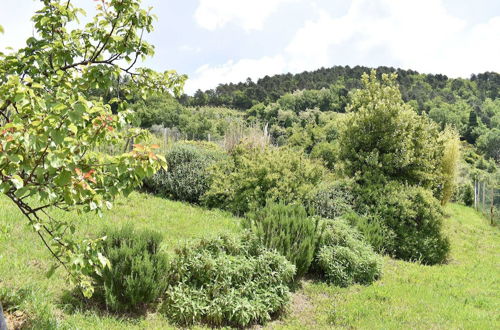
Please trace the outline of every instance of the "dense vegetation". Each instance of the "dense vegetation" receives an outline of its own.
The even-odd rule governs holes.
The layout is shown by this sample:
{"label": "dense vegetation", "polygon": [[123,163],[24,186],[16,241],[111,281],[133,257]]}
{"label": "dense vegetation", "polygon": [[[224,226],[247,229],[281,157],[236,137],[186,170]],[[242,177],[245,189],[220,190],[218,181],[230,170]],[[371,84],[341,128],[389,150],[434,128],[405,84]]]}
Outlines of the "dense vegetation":
{"label": "dense vegetation", "polygon": [[[33,18],[38,35],[28,39],[26,47],[10,55],[0,54],[0,192],[16,206],[57,263],[46,272],[49,279],[63,266],[70,284],[57,306],[35,301],[44,295],[18,289],[18,280],[3,263],[5,252],[13,270],[20,269],[10,249],[0,250],[0,308],[4,303],[8,312],[25,309],[36,316],[29,318],[33,328],[57,328],[59,320],[55,314],[84,312],[116,321],[123,316],[138,318],[155,315],[172,326],[247,327],[285,317],[292,297],[310,277],[326,292],[356,285],[375,287],[383,278],[382,267],[410,261],[409,268],[424,265],[429,269],[450,268],[454,252],[450,238],[463,228],[446,229],[445,209],[451,200],[470,205],[480,197],[475,196],[470,182],[482,180],[495,187],[499,180],[500,134],[499,74],[486,73],[463,80],[382,67],[368,72],[362,68],[337,67],[293,75],[280,75],[242,84],[221,85],[215,90],[196,93],[193,97],[179,96],[185,77],[170,71],[160,74],[148,69],[131,70],[138,58],[153,54],[153,47],[142,40],[142,31],[153,29],[151,12],[141,9],[139,0],[102,1],[92,22],[81,28],[70,29],[82,12],[68,1],[47,0]],[[16,239],[29,246],[18,223],[11,225],[10,218],[0,223],[0,247],[16,246]],[[133,225],[101,227],[91,213],[135,220]],[[336,310],[323,325],[354,326]],[[137,194],[129,201],[124,200],[139,186],[155,197]],[[166,198],[199,205],[214,211],[171,202]],[[116,198],[122,211],[110,211]],[[39,251],[28,251],[42,261]],[[496,199],[492,189],[491,213]],[[6,213],[13,210],[1,204]],[[483,234],[494,242],[494,235]],[[455,211],[454,216],[467,224]],[[177,206],[181,211],[172,215]]]}
{"label": "dense vegetation", "polygon": [[[336,66],[331,68],[323,68],[315,71],[296,74],[287,74],[263,77],[256,82],[249,80],[243,83],[233,84],[222,84],[213,90],[198,91],[191,97],[185,96],[179,99],[181,104],[191,106],[214,106],[238,109],[244,113],[249,120],[257,119],[277,125],[274,138],[279,137],[283,129],[296,125],[306,126],[306,122],[313,117],[317,125],[322,113],[328,112],[346,113],[351,91],[362,87],[362,73],[369,72],[370,68],[358,66],[352,68]],[[452,78],[439,74],[421,74],[412,70],[405,70],[386,67],[379,67],[376,74],[380,77],[386,73],[397,73],[397,82],[404,102],[406,102],[420,114],[425,113],[443,129],[448,124],[457,129],[462,139],[478,147],[486,156],[500,161],[499,149],[500,133],[500,73],[488,72],[472,75],[470,79]]]}

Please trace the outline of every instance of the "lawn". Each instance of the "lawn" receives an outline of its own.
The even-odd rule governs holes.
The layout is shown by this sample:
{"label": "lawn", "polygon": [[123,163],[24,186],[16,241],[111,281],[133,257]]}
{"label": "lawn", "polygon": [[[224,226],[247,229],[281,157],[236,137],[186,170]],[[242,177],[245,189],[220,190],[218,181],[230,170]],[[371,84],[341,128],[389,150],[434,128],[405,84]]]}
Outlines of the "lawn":
{"label": "lawn", "polygon": [[[451,241],[451,258],[448,264],[440,266],[426,266],[385,258],[383,278],[370,286],[354,286],[347,288],[338,288],[310,280],[303,280],[301,288],[294,293],[293,302],[287,314],[266,326],[276,328],[362,328],[379,329],[402,328],[454,328],[485,329],[500,328],[500,282],[500,238],[498,229],[489,225],[487,220],[470,208],[451,204],[446,209],[445,229]],[[87,310],[76,307],[67,299],[70,288],[62,271],[58,271],[50,280],[44,276],[52,261],[48,253],[27,226],[19,212],[4,198],[0,198],[0,297],[10,310],[9,317],[25,326],[36,328],[89,329],[144,329],[171,328],[167,320],[156,313],[134,318],[109,315],[105,311]],[[165,238],[165,249],[170,250],[188,239],[226,232],[237,232],[239,219],[224,212],[208,210],[135,192],[128,200],[120,199],[111,211],[106,212],[103,218],[92,215],[78,217],[79,235],[93,235],[98,233],[107,225],[131,222],[140,227],[155,229],[163,233]],[[76,220],[78,215],[56,212],[56,216],[72,217]]]}

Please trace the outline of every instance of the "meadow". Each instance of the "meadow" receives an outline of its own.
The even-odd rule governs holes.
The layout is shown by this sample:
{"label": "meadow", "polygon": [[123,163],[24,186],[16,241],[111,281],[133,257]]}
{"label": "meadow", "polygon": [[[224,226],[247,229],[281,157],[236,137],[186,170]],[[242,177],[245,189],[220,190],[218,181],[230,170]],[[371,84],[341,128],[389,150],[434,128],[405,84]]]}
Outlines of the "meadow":
{"label": "meadow", "polygon": [[[445,209],[446,213],[444,229],[451,242],[451,253],[447,264],[428,266],[384,257],[382,278],[369,286],[355,285],[345,288],[335,287],[309,277],[303,280],[292,295],[292,302],[287,311],[276,320],[266,324],[264,328],[298,329],[303,328],[334,328],[391,329],[401,328],[428,329],[433,328],[492,329],[500,327],[498,292],[500,288],[498,263],[499,259],[500,237],[497,227],[490,227],[488,220],[472,209],[458,204],[449,204]],[[26,328],[43,329],[155,329],[174,328],[161,313],[150,311],[145,315],[118,315],[83,305],[74,298],[65,273],[61,269],[49,280],[45,275],[53,260],[31,229],[26,226],[22,215],[8,199],[1,197],[0,205],[0,296],[7,311],[7,317],[12,324]],[[77,224],[77,234],[82,237],[98,235],[106,226],[120,226],[129,221],[139,228],[155,229],[164,235],[164,251],[171,251],[188,240],[240,231],[240,219],[222,211],[214,211],[137,192],[126,199],[119,199],[112,210],[106,212],[102,218],[92,214],[80,216],[75,213],[55,212],[57,216],[71,217]]]}

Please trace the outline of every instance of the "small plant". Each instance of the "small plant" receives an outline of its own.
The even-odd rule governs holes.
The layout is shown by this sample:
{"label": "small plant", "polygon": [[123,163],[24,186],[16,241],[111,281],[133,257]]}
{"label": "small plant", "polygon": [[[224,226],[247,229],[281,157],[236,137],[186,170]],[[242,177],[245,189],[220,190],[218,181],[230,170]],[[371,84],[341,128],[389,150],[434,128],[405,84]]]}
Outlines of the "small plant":
{"label": "small plant", "polygon": [[253,232],[260,244],[265,247],[276,251],[284,256],[297,267],[297,277],[304,275],[308,270],[313,259],[317,241],[319,234],[318,219],[308,217],[304,207],[296,204],[288,205],[281,203],[274,203],[270,202],[262,209],[256,212],[247,219],[246,225]]}
{"label": "small plant", "polygon": [[138,311],[146,304],[154,302],[163,292],[166,287],[166,274],[168,267],[166,255],[160,252],[160,245],[163,237],[158,233],[151,231],[137,231],[128,225],[120,229],[104,231],[108,238],[104,241],[103,252],[111,263],[111,267],[104,270],[101,275],[92,276],[95,283],[95,293],[93,299],[105,304],[107,308],[117,312],[132,311]]}
{"label": "small plant", "polygon": [[465,205],[470,207],[474,205],[474,190],[473,186],[469,183],[465,183],[467,184],[461,184],[458,188],[455,198],[456,201],[464,204]]}
{"label": "small plant", "polygon": [[172,261],[165,298],[160,310],[171,320],[181,325],[190,325],[201,322],[214,326],[224,326],[245,327],[255,323],[263,323],[270,320],[275,315],[284,309],[289,300],[289,289],[288,285],[295,275],[295,267],[283,257],[276,253],[259,247],[255,239],[250,236],[239,238],[228,236],[223,236],[209,240],[203,240],[196,244],[186,246],[178,250]]}
{"label": "small plant", "polygon": [[344,287],[355,283],[362,284],[370,284],[381,276],[381,259],[363,239],[359,232],[353,228],[344,220],[339,218],[334,220],[327,219],[323,220],[324,230],[321,237],[316,254],[313,266],[314,270],[321,275],[330,283]]}

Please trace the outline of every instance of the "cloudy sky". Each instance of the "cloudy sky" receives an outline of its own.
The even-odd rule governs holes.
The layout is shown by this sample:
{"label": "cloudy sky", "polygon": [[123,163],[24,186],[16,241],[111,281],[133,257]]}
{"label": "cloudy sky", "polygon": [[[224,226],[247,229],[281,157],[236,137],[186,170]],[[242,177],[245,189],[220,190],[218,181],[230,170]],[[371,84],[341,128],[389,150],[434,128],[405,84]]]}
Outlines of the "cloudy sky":
{"label": "cloudy sky", "polygon": [[[156,56],[143,64],[158,70],[175,69],[190,76],[185,92],[192,93],[197,89],[208,89],[224,82],[238,82],[250,77],[255,80],[265,75],[288,72],[293,73],[336,65],[389,66],[414,69],[426,73],[443,73],[453,77],[468,77],[472,73],[491,71],[500,72],[500,0],[208,0],[143,0],[144,6],[151,6],[158,17],[155,30],[146,38],[156,46]],[[0,36],[0,50],[7,46],[18,47],[33,33],[30,16],[39,5],[39,0],[1,0],[0,22],[6,33]],[[74,4],[84,8],[91,14],[96,3],[92,0],[73,0]]]}

